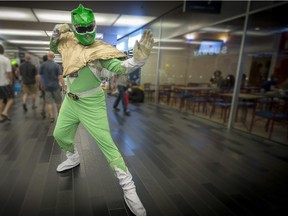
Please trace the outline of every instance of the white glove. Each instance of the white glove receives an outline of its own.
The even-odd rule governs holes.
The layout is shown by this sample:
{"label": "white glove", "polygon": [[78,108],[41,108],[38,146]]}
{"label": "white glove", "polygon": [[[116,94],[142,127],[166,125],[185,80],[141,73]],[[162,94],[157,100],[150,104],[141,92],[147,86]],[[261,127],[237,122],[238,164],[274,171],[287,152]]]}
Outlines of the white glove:
{"label": "white glove", "polygon": [[71,31],[71,30],[68,24],[58,24],[54,27],[52,37],[57,38],[59,38],[61,33],[63,33]]}
{"label": "white glove", "polygon": [[154,41],[152,32],[150,31],[152,30],[145,30],[141,37],[140,41],[138,42],[137,40],[134,46],[133,52],[133,56],[136,62],[145,62],[148,58],[152,49]]}
{"label": "white glove", "polygon": [[58,24],[54,27],[53,31],[50,41],[50,48],[54,53],[58,53],[57,47],[59,42],[61,33],[65,33],[66,32],[71,31],[69,25],[67,24]]}

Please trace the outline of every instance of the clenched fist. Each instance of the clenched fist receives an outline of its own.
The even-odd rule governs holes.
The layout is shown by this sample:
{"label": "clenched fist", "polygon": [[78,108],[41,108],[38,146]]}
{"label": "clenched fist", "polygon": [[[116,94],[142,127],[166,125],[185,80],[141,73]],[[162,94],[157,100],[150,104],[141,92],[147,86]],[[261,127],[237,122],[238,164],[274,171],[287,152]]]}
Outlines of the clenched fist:
{"label": "clenched fist", "polygon": [[141,37],[140,42],[136,41],[135,46],[134,44],[133,55],[134,59],[139,62],[145,62],[148,58],[152,49],[154,41],[152,32],[150,31],[152,30],[145,30]]}
{"label": "clenched fist", "polygon": [[61,33],[63,33],[71,31],[71,30],[68,24],[58,24],[54,27],[53,32],[53,36],[55,37],[59,37]]}

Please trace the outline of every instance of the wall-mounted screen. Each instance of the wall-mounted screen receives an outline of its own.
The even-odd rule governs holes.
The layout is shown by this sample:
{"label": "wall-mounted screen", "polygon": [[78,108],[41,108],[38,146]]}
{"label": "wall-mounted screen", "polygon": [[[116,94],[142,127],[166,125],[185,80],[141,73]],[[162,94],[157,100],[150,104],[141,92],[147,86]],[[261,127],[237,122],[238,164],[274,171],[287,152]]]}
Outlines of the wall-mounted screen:
{"label": "wall-mounted screen", "polygon": [[200,46],[198,50],[198,53],[204,55],[209,55],[220,54],[221,52],[222,47],[223,43],[223,41],[216,41],[204,40],[200,42]]}
{"label": "wall-mounted screen", "polygon": [[[224,42],[221,40],[202,40],[199,45],[199,48],[195,50],[194,51],[194,56],[200,56],[215,55],[222,54],[226,53],[228,47],[224,46]],[[226,49],[223,48],[227,47],[226,48]]]}
{"label": "wall-mounted screen", "polygon": [[184,5],[184,11],[189,12],[207,13],[212,13],[217,14],[221,13],[221,7],[222,3],[221,1],[209,0],[203,0],[199,1],[191,0],[186,0]]}

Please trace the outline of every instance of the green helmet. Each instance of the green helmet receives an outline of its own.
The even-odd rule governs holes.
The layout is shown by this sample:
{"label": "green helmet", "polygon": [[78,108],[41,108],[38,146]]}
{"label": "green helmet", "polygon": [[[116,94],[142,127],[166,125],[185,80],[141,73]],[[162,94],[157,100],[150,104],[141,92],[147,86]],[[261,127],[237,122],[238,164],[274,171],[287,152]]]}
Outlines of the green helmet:
{"label": "green helmet", "polygon": [[83,7],[81,3],[77,9],[72,10],[71,15],[72,25],[72,29],[76,38],[78,39],[81,44],[85,45],[89,45],[93,43],[95,38],[96,32],[96,25],[94,15],[91,9]]}

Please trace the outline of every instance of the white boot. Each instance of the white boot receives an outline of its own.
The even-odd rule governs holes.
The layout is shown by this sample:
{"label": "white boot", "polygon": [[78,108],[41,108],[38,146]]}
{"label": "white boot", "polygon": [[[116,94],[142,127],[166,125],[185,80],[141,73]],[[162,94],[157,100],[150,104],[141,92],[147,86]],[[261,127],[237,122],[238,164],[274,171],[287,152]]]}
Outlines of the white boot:
{"label": "white boot", "polygon": [[133,213],[137,216],[146,216],[146,211],[138,196],[136,192],[136,188],[132,179],[132,177],[127,167],[127,173],[126,173],[122,170],[116,167],[115,166],[116,175],[119,180],[119,184],[120,184],[124,192],[124,199],[127,205],[130,209],[132,213]]}
{"label": "white boot", "polygon": [[68,151],[66,152],[67,160],[66,160],[60,164],[59,164],[57,168],[57,172],[61,172],[66,170],[71,169],[75,167],[80,164],[80,161],[78,152],[75,146],[74,148],[74,153],[68,152]]}

